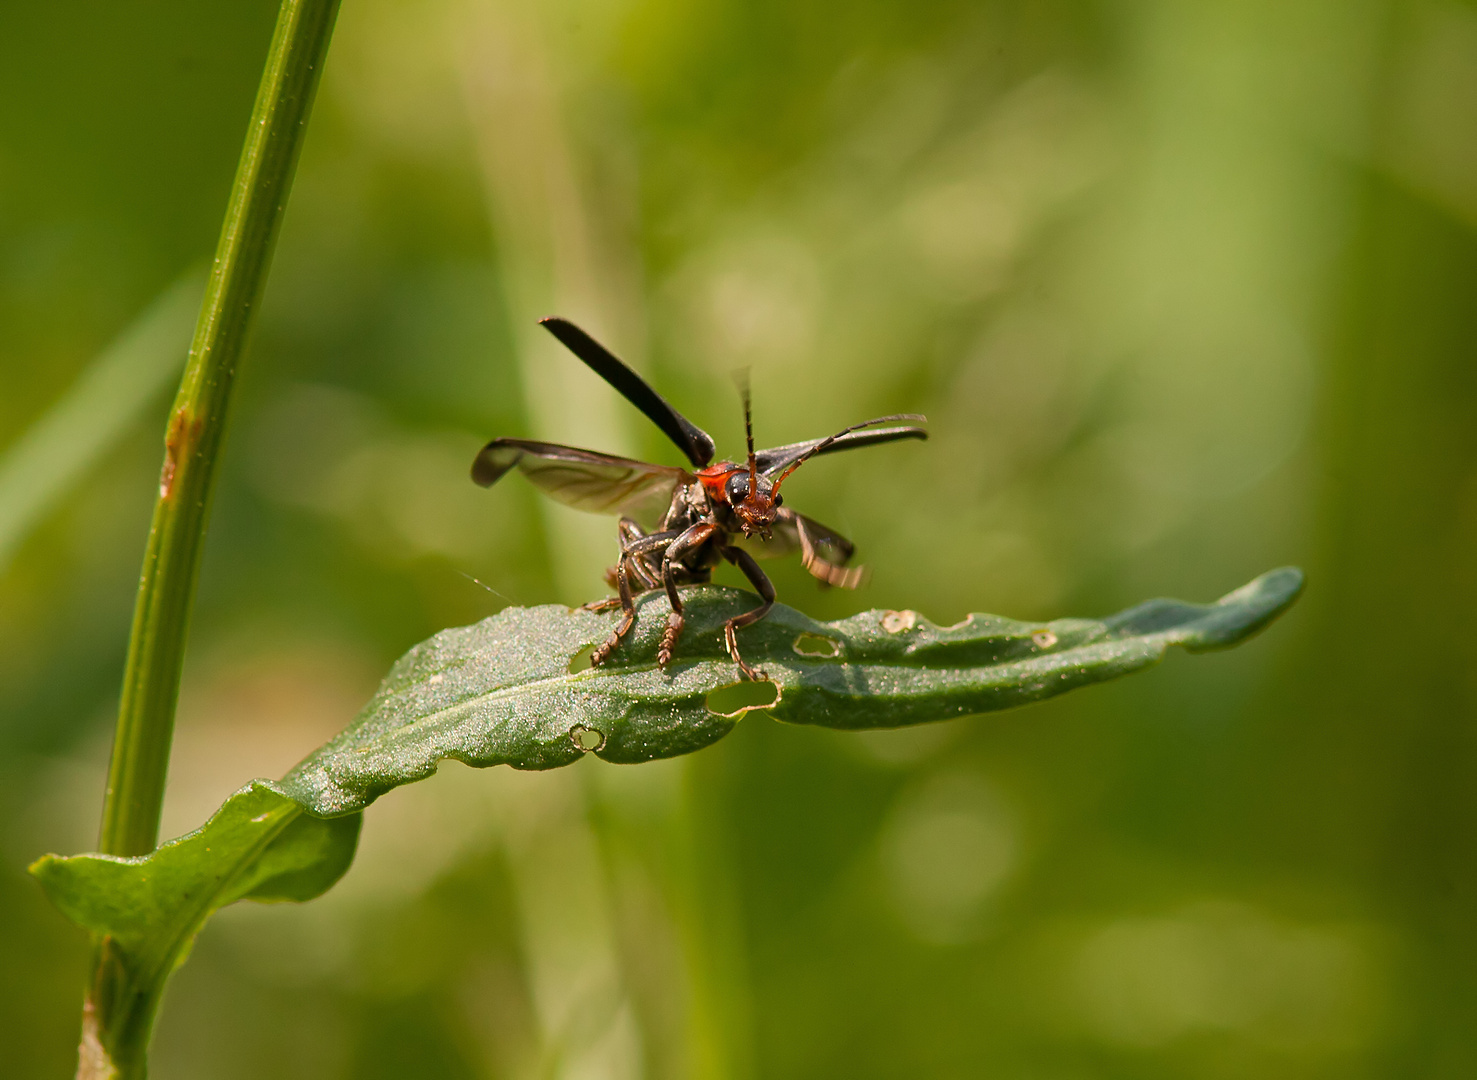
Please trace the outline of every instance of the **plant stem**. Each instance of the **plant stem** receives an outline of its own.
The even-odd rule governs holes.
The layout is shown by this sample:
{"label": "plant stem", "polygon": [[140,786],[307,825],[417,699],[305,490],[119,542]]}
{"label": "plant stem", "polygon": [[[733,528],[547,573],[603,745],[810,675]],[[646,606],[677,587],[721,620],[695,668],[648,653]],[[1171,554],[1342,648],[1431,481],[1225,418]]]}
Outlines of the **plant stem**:
{"label": "plant stem", "polygon": [[[283,0],[236,177],[185,373],[166,428],[164,464],[137,598],[98,846],[105,854],[144,855],[156,846],[177,696],[191,607],[229,399],[250,326],[258,305],[340,0]],[[129,1007],[150,988],[129,988],[104,939],[97,944],[95,976],[84,1012],[84,1036],[79,1076],[143,1077],[153,1007]],[[89,1059],[98,1060],[103,1071],[89,1070]],[[157,1002],[157,991],[142,998]]]}
{"label": "plant stem", "polygon": [[160,484],[136,605],[102,824],[100,850],[111,855],[139,855],[155,848],[182,659],[215,472],[234,377],[261,294],[338,0],[284,0],[235,182],[185,373],[168,422]]}

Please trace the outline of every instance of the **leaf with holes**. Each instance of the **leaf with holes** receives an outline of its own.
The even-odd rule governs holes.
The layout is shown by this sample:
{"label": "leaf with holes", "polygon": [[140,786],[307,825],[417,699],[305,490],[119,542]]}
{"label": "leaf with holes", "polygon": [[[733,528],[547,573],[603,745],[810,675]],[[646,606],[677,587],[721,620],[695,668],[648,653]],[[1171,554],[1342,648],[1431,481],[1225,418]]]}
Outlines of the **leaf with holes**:
{"label": "leaf with holes", "polygon": [[583,665],[592,645],[606,638],[617,616],[559,607],[510,608],[473,626],[447,630],[414,647],[396,664],[359,718],[276,784],[258,780],[231,798],[203,828],[140,858],[46,856],[31,868],[60,910],[122,952],[131,983],[111,992],[137,995],[136,1007],[151,1010],[163,983],[213,909],[241,898],[303,900],[323,892],[346,870],[354,850],[360,811],[389,789],[430,776],[446,757],[475,766],[506,764],[522,769],[554,769],[592,752],[610,762],[631,763],[688,753],[718,741],[749,711],[761,707],[781,721],[853,729],[912,725],[1023,704],[1151,666],[1174,644],[1195,652],[1232,646],[1260,630],[1297,599],[1302,572],[1287,568],[1268,573],[1209,606],[1156,599],[1103,620],[1065,619],[1039,625],[977,614],[952,627],[938,627],[911,611],[872,611],[834,622],[820,623],[782,605],[740,635],[746,658],[768,672],[770,683],[739,683],[723,642],[724,620],[753,606],[751,594],[710,585],[687,591],[688,623],[676,662],[664,673],[654,659],[668,609],[661,593],[642,598],[637,626],[609,663],[595,670]]}
{"label": "leaf with holes", "polygon": [[637,626],[608,663],[593,670],[576,662],[609,633],[619,613],[598,614],[560,607],[510,608],[473,626],[447,630],[410,650],[395,666],[360,718],[284,778],[281,789],[318,815],[359,811],[386,790],[433,774],[440,759],[453,758],[478,767],[505,763],[524,770],[564,766],[590,751],[610,762],[631,763],[692,752],[723,738],[747,710],[762,707],[780,721],[853,729],[910,725],[1020,705],[1153,665],[1171,644],[1197,651],[1233,646],[1262,628],[1292,603],[1303,585],[1299,569],[1272,571],[1211,605],[1153,600],[1104,620],[1064,619],[1040,625],[978,614],[953,627],[938,627],[915,613],[872,611],[834,622],[819,623],[782,604],[739,635],[745,658],[766,670],[773,683],[736,686],[736,670],[723,644],[723,622],[755,604],[752,594],[712,585],[687,591],[687,624],[675,662],[664,673],[654,659],[669,608],[660,592],[641,598]]}

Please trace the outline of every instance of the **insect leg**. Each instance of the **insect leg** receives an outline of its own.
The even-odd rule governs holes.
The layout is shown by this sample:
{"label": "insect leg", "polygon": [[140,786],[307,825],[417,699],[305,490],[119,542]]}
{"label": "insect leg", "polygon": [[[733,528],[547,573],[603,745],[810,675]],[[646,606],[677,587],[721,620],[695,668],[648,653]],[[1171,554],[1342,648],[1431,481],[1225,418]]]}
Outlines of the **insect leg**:
{"label": "insect leg", "polygon": [[[638,523],[628,517],[622,517],[616,527],[616,538],[620,543],[620,556],[616,558],[616,564],[606,568],[606,583],[611,588],[616,588],[616,574],[620,568],[620,558],[625,558],[626,549],[647,534]],[[620,607],[620,597],[607,597],[602,600],[593,600],[585,606],[586,612],[608,612],[612,607]],[[637,570],[637,581],[642,583],[638,592],[643,592],[656,587],[656,581],[645,585],[638,565],[631,568]]]}
{"label": "insect leg", "polygon": [[622,619],[607,639],[590,656],[590,667],[597,667],[611,655],[634,625],[636,618],[636,611],[632,594],[628,580],[627,565],[630,560],[629,556],[623,554],[617,565],[615,575],[619,592],[619,601],[623,610]]}
{"label": "insect leg", "polygon": [[591,666],[596,667],[608,659],[634,625],[637,618],[633,595],[629,582],[633,567],[637,566],[641,556],[666,549],[678,538],[673,531],[637,537],[626,544],[615,570],[616,583],[619,591],[619,602],[623,610],[623,617],[614,631],[591,655]]}
{"label": "insect leg", "polygon": [[660,564],[661,550],[631,556],[629,566],[630,574],[635,583],[637,592],[648,592],[662,587]]}
{"label": "insect leg", "polygon": [[743,660],[738,649],[736,634],[737,629],[750,625],[764,618],[774,605],[776,598],[774,587],[752,556],[745,550],[735,547],[724,547],[721,554],[741,570],[758,592],[763,602],[760,607],[729,619],[725,624],[725,640],[731,656],[745,677],[755,681],[768,681],[767,673],[753,667]]}
{"label": "insect leg", "polygon": [[660,642],[657,655],[658,664],[664,668],[670,663],[676,644],[684,625],[683,604],[678,593],[677,560],[686,552],[706,542],[717,530],[717,526],[710,522],[700,522],[688,528],[666,548],[662,566],[664,584],[672,607],[667,626]]}
{"label": "insect leg", "polygon": [[[607,583],[611,588],[618,588],[618,575],[621,563],[624,559],[630,546],[647,535],[638,522],[628,517],[621,517],[618,526],[618,539],[620,550],[617,565],[608,568],[604,576]],[[619,597],[609,597],[583,605],[584,610],[599,613],[623,605]],[[650,574],[642,575],[639,563],[633,565],[637,579],[642,585],[641,592],[657,587],[657,583],[653,580],[648,581]]]}

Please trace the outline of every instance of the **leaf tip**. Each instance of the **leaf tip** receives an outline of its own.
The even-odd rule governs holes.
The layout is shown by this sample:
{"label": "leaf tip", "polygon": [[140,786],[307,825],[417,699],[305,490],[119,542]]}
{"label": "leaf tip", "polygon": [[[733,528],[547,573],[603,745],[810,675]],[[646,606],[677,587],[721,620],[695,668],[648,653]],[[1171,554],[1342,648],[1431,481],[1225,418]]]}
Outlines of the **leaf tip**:
{"label": "leaf tip", "polygon": [[1223,597],[1211,606],[1206,616],[1197,621],[1182,642],[1189,651],[1203,651],[1228,647],[1239,643],[1258,633],[1287,610],[1300,596],[1305,584],[1305,575],[1300,567],[1285,566],[1268,571]]}
{"label": "leaf tip", "polygon": [[53,896],[54,872],[55,865],[61,861],[61,857],[53,853],[48,853],[32,861],[26,868],[28,874],[35,879],[45,895],[55,903]]}

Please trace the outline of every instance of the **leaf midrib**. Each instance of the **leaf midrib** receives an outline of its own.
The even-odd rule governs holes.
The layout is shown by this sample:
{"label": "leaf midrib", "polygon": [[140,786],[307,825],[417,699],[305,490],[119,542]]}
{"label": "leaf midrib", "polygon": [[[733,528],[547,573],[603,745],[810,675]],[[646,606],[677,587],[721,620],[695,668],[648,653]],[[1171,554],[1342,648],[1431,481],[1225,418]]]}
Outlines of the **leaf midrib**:
{"label": "leaf midrib", "polygon": [[[990,680],[979,678],[983,673],[1006,668],[1025,674],[1050,675],[1081,664],[1080,652],[1117,642],[1144,643],[1133,651],[1146,651],[1175,643],[1170,631],[1138,636],[1105,636],[1056,653],[1001,660],[983,665],[929,666],[922,660],[904,663],[891,658],[887,660],[785,659],[771,658],[760,663],[782,664],[791,671],[820,673],[855,668],[876,672],[894,670],[911,675],[926,670],[952,687],[957,687],[966,673],[975,676],[967,681],[974,687],[986,686]],[[604,668],[598,671],[559,674],[485,691],[451,705],[384,730],[359,743],[351,736],[338,746],[358,754],[370,753],[386,741],[453,722],[461,715],[506,699],[537,695],[552,688],[571,688],[583,683],[597,684],[661,670],[655,662]],[[685,674],[705,665],[725,664],[729,661],[712,658],[694,661],[681,671]],[[623,696],[640,701],[642,695],[625,690]],[[419,679],[412,686],[425,686],[425,679]],[[696,688],[689,697],[706,692]],[[805,689],[803,682],[789,689]],[[391,710],[400,706],[398,702],[390,705]]]}

